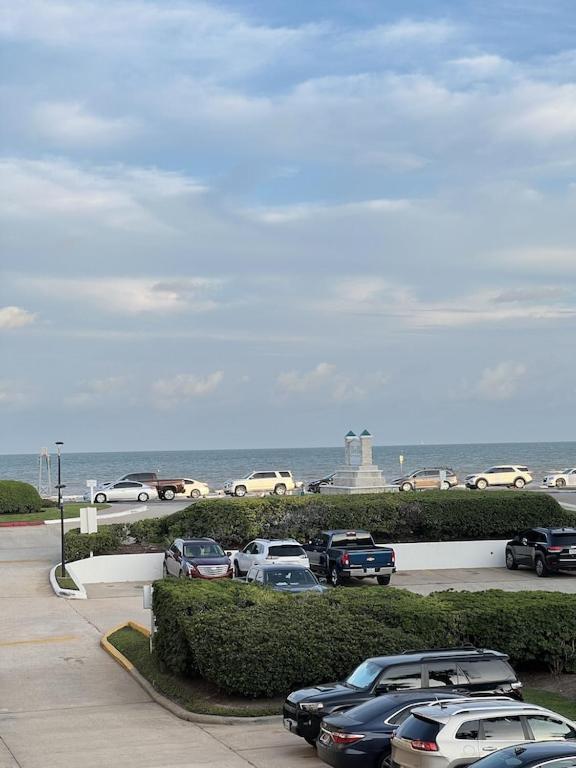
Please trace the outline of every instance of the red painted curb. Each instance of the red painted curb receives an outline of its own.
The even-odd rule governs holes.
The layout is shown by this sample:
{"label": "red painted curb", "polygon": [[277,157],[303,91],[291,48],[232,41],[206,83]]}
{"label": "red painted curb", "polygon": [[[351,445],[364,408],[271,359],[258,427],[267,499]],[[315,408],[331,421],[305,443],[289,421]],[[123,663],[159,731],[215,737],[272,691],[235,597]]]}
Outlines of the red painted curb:
{"label": "red painted curb", "polygon": [[0,522],[0,527],[18,527],[35,526],[44,525],[44,520],[38,520],[36,521],[24,521]]}

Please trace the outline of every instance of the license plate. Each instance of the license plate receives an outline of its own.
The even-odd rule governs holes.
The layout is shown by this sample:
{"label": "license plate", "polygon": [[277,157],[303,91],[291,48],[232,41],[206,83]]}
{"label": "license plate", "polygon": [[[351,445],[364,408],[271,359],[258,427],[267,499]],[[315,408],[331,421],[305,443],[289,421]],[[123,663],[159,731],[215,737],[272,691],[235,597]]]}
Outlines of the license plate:
{"label": "license plate", "polygon": [[319,740],[322,744],[327,745],[330,741],[330,735],[328,732],[322,731],[321,736],[320,734]]}
{"label": "license plate", "polygon": [[365,571],[366,574],[375,574],[376,572],[376,568],[366,568]]}
{"label": "license plate", "polygon": [[575,547],[571,546],[569,549],[569,554],[572,555],[576,555],[576,545]]}
{"label": "license plate", "polygon": [[296,724],[294,721],[286,718],[284,718],[283,721],[284,728],[291,732],[295,730]]}

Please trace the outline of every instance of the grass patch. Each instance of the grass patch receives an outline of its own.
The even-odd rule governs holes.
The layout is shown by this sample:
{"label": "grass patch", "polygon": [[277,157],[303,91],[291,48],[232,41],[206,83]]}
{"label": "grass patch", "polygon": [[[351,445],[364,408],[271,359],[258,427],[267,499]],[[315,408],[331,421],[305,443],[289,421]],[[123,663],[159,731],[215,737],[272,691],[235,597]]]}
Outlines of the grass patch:
{"label": "grass patch", "polygon": [[542,689],[530,688],[524,689],[524,700],[530,703],[545,707],[562,715],[576,721],[576,701],[557,693],[547,691]]}
{"label": "grass patch", "polygon": [[78,587],[74,581],[70,576],[66,570],[64,577],[60,576],[61,569],[59,564],[55,572],[56,579],[59,586],[64,589],[74,590],[78,590]]}
{"label": "grass patch", "polygon": [[[0,515],[0,522],[16,522],[60,519],[60,510],[55,507],[50,507],[45,509],[40,512],[28,513],[8,513]],[[87,502],[82,503],[72,503],[64,505],[64,518],[78,517],[80,508],[88,506],[96,506],[98,510],[109,508],[110,504],[99,504],[91,505]]]}
{"label": "grass patch", "polygon": [[149,650],[149,639],[136,630],[127,627],[119,630],[109,637],[110,643],[120,651],[153,686],[157,691],[189,711],[202,714],[248,717],[274,715],[281,714],[283,699],[274,699],[262,701],[240,697],[229,697],[222,694],[213,686],[202,681],[179,677],[161,670],[155,657]]}

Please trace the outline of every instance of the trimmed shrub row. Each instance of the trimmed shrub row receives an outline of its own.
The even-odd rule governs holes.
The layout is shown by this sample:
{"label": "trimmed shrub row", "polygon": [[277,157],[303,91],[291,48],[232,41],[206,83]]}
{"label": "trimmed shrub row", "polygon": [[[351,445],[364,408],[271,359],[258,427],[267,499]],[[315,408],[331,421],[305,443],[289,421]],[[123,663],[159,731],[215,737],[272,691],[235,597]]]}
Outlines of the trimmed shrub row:
{"label": "trimmed shrub row", "polygon": [[42,510],[43,504],[42,500],[36,489],[31,485],[24,482],[12,480],[0,480],[0,514],[8,513],[23,514],[38,512]]}
{"label": "trimmed shrub row", "polygon": [[83,559],[89,557],[91,552],[95,555],[110,554],[114,554],[118,549],[126,533],[126,529],[124,525],[107,525],[101,527],[97,533],[89,534],[81,534],[79,529],[73,529],[65,533],[65,557],[67,562]]}
{"label": "trimmed shrub row", "polygon": [[345,677],[364,658],[420,647],[438,647],[468,642],[506,652],[517,667],[536,661],[547,664],[553,672],[576,671],[576,595],[537,592],[511,593],[496,591],[473,593],[438,593],[425,597],[392,588],[365,587],[360,590],[335,589],[324,595],[288,595],[232,582],[208,583],[163,581],[154,584],[154,608],[158,630],[155,636],[155,652],[168,669],[176,673],[205,678],[226,692],[251,697],[285,695],[289,690]]}
{"label": "trimmed shrub row", "polygon": [[438,492],[341,496],[270,497],[198,501],[181,511],[160,519],[146,520],[132,524],[130,533],[140,541],[162,543],[190,535],[213,537],[226,547],[238,547],[257,537],[293,537],[302,541],[309,540],[318,530],[333,528],[366,528],[381,542],[473,540],[506,538],[525,528],[537,525],[571,525],[576,521],[576,515],[563,509],[550,495],[542,493],[447,491]]}

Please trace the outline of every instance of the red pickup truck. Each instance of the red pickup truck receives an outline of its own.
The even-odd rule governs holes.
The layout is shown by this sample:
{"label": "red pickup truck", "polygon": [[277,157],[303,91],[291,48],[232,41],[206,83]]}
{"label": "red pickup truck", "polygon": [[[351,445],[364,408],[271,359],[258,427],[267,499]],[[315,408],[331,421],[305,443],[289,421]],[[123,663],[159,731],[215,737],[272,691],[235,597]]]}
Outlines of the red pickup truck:
{"label": "red pickup truck", "polygon": [[156,473],[150,472],[142,472],[128,474],[119,479],[122,481],[134,481],[141,482],[156,488],[160,499],[165,500],[172,500],[177,493],[183,493],[185,489],[184,479],[159,479]]}

